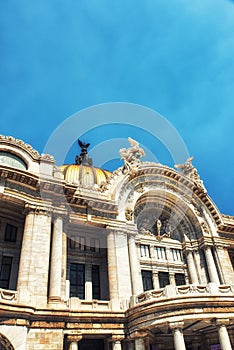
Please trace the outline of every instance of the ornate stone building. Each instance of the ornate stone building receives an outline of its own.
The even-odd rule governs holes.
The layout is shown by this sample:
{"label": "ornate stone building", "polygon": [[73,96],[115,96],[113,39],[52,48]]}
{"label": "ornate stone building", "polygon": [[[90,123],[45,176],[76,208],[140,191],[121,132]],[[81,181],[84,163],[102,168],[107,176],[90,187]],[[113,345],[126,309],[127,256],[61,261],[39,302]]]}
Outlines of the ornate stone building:
{"label": "ornate stone building", "polygon": [[177,165],[175,170],[157,163],[142,162],[141,157],[144,153],[136,141],[130,139],[131,148],[119,150],[125,165],[112,173],[94,167],[87,153],[87,145],[80,142],[82,150],[74,164],[57,167],[52,156],[40,154],[29,145],[14,138],[0,136],[0,350],[7,350],[135,350],[230,350],[234,344],[234,217],[221,214],[208,195],[190,157],[184,165]]}

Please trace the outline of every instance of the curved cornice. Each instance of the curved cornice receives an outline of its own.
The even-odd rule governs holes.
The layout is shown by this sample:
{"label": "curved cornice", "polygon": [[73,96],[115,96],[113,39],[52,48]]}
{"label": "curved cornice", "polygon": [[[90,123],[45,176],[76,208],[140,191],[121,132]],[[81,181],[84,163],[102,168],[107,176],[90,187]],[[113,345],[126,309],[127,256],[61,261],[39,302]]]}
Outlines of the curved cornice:
{"label": "curved cornice", "polygon": [[[118,188],[118,193],[116,193],[116,197],[120,199],[124,190],[128,184],[130,184],[133,180],[141,178],[145,180],[141,182],[147,182],[147,176],[149,179],[152,175],[168,187],[167,188],[168,190],[171,185],[171,188],[176,187],[176,192],[182,196],[193,198],[196,197],[208,210],[217,226],[223,224],[223,219],[221,214],[216,206],[209,196],[206,192],[205,188],[195,181],[171,168],[155,163],[146,162],[140,164],[137,169],[131,173],[126,174],[122,180],[121,188]],[[110,187],[113,192],[113,187],[114,183],[118,184],[118,176],[112,179],[113,185]]]}
{"label": "curved cornice", "polygon": [[39,152],[34,149],[33,148],[32,146],[19,139],[17,139],[11,136],[8,136],[0,135],[0,144],[4,144],[9,146],[13,146],[14,147],[19,148],[24,151],[34,160],[38,160],[40,159],[40,155]]}

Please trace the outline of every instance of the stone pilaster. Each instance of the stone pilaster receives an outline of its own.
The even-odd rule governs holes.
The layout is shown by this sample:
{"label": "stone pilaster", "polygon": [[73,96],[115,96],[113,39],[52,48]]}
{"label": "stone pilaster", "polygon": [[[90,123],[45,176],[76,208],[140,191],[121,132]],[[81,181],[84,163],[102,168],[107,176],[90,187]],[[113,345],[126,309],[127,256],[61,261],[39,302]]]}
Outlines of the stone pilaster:
{"label": "stone pilaster", "polygon": [[117,304],[119,299],[118,286],[117,269],[116,250],[115,237],[115,233],[113,229],[108,229],[107,242],[107,247],[108,267],[108,272],[109,288],[109,292],[110,300],[113,306]]}
{"label": "stone pilaster", "polygon": [[50,262],[51,260],[50,271],[50,284],[49,297],[50,301],[60,301],[61,299],[61,295],[62,273],[62,256],[63,250],[62,252],[63,226],[63,222],[62,218],[56,215],[54,219],[53,229],[52,236],[51,257]]}
{"label": "stone pilaster", "polygon": [[128,248],[129,254],[130,270],[131,274],[132,290],[132,295],[136,295],[141,293],[143,290],[142,280],[140,274],[140,269],[139,264],[136,247],[135,239],[133,235],[130,235],[128,238]]}
{"label": "stone pilaster", "polygon": [[152,271],[153,287],[154,289],[158,289],[160,288],[159,284],[158,271],[154,270]]}
{"label": "stone pilaster", "polygon": [[208,245],[204,247],[205,256],[208,270],[209,275],[211,283],[212,282],[218,284],[220,283],[216,267],[212,253],[211,249],[212,248]]}
{"label": "stone pilaster", "polygon": [[92,264],[86,263],[85,268],[85,299],[87,300],[91,300],[93,299],[92,292]]}
{"label": "stone pilaster", "polygon": [[171,329],[173,334],[173,338],[175,350],[186,350],[183,333],[183,326],[185,324],[181,321],[177,322],[173,322],[169,324],[170,328]]}
{"label": "stone pilaster", "polygon": [[175,285],[176,284],[175,281],[175,273],[171,272],[169,274],[169,281],[171,285]]}
{"label": "stone pilaster", "polygon": [[62,300],[67,300],[66,285],[66,281],[67,275],[66,277],[67,263],[67,237],[66,232],[63,232],[62,239],[62,277],[61,294]]}
{"label": "stone pilaster", "polygon": [[226,246],[223,246],[223,245],[219,243],[214,246],[214,251],[216,259],[218,262],[218,267],[220,274],[221,279],[221,283],[225,284],[229,284],[231,282],[230,281],[234,280],[234,274],[233,270],[232,265],[228,251]]}

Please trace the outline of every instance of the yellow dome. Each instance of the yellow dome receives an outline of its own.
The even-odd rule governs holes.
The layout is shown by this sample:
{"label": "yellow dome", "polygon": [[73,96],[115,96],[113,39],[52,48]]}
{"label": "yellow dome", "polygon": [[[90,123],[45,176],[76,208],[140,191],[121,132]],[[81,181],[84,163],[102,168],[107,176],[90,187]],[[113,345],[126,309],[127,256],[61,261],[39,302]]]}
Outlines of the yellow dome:
{"label": "yellow dome", "polygon": [[96,184],[96,185],[100,185],[102,182],[106,182],[107,178],[111,175],[111,172],[89,165],[79,164],[73,164],[69,165],[63,165],[59,167],[62,171],[64,175],[64,179],[69,183],[76,184],[78,184],[85,187],[91,187]]}

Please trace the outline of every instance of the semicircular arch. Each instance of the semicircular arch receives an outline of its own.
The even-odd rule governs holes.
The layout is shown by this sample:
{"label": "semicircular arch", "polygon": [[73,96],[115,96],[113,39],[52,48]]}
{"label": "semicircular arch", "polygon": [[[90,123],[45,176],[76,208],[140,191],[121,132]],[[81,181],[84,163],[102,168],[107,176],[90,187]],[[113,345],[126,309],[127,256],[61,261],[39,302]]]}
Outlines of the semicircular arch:
{"label": "semicircular arch", "polygon": [[[197,240],[203,233],[198,219],[189,206],[182,199],[178,199],[175,195],[165,191],[153,190],[155,191],[146,192],[139,197],[134,206],[133,219],[138,228],[138,230],[144,232],[144,230],[148,231],[155,235],[160,234],[170,234],[170,237],[180,241],[191,240]],[[160,225],[160,231],[158,230]]]}

